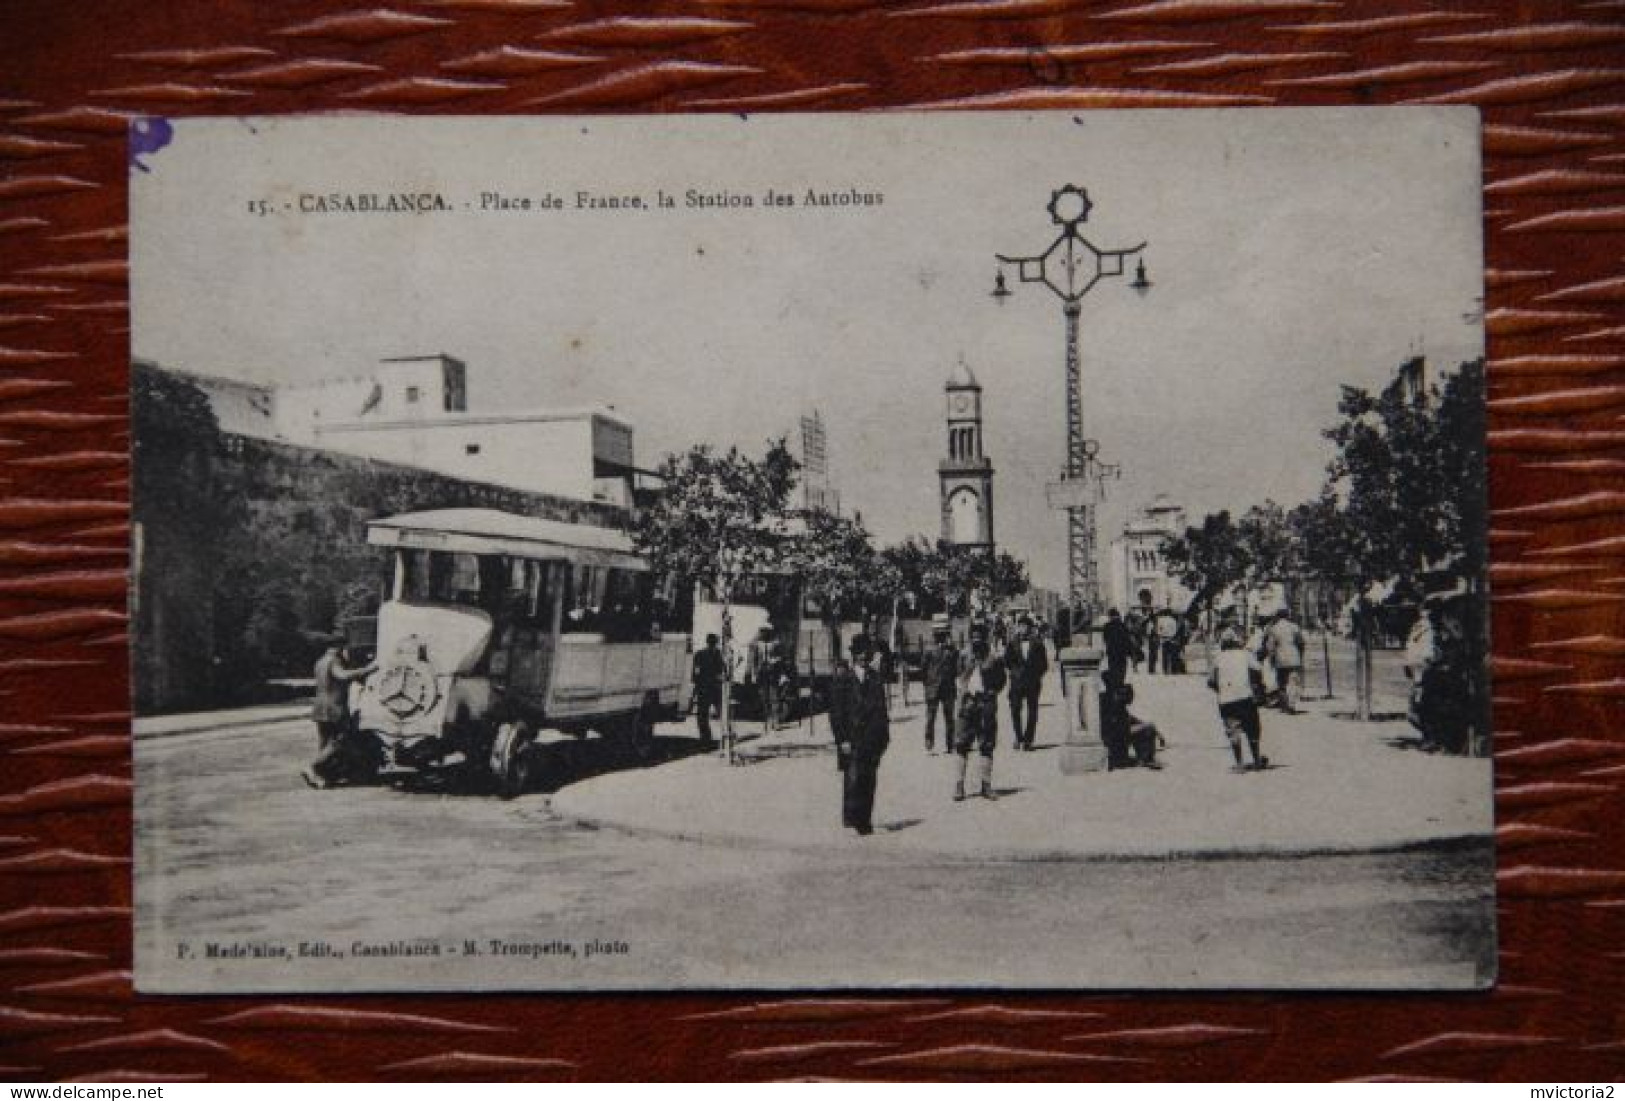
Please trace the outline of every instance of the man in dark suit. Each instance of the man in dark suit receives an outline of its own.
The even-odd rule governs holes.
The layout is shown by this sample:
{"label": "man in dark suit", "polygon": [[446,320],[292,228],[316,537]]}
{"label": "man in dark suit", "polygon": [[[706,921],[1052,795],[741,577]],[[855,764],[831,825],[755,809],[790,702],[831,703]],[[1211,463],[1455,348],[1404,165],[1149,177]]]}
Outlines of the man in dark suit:
{"label": "man in dark suit", "polygon": [[880,762],[889,744],[889,722],[884,678],[875,661],[871,644],[865,635],[856,635],[849,644],[851,664],[838,671],[832,692],[831,721],[843,767],[843,826],[865,837],[873,832],[872,814]]}
{"label": "man in dark suit", "polygon": [[949,624],[945,621],[934,624],[934,639],[932,648],[926,653],[923,663],[923,685],[927,711],[924,732],[925,746],[929,754],[935,752],[935,729],[937,716],[940,709],[944,725],[944,751],[952,752],[955,732],[955,704],[960,656],[958,649],[952,642]]}
{"label": "man in dark suit", "polygon": [[718,646],[719,640],[717,634],[707,634],[704,648],[694,654],[692,665],[693,703],[702,745],[710,747],[714,742],[710,721],[713,708],[720,713],[726,671],[723,656]]}
{"label": "man in dark suit", "polygon": [[[1103,633],[1106,656],[1107,673],[1114,675],[1119,683],[1125,682],[1130,661],[1139,661],[1138,644],[1116,608],[1111,608],[1108,613],[1108,618]],[[1153,635],[1150,644],[1155,647],[1156,641]],[[1153,664],[1151,671],[1156,671]]]}
{"label": "man in dark suit", "polygon": [[1016,636],[1006,647],[1004,658],[1009,681],[1008,697],[1013,741],[1016,751],[1031,751],[1034,747],[1038,705],[1044,677],[1049,667],[1046,649],[1042,641],[1034,636],[1031,618],[1023,615],[1018,626]]}

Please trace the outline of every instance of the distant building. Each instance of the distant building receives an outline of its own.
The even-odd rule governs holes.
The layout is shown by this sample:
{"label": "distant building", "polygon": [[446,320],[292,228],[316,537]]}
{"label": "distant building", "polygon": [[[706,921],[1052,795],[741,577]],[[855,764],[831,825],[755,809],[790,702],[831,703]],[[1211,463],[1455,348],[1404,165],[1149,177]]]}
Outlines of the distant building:
{"label": "distant building", "polygon": [[307,446],[322,446],[321,434],[333,426],[359,423],[424,422],[467,411],[467,367],[460,359],[442,354],[385,359],[368,374],[278,386],[275,422],[280,439]]}
{"label": "distant building", "polygon": [[1123,610],[1140,603],[1139,592],[1148,590],[1154,607],[1173,607],[1182,612],[1193,594],[1168,573],[1161,546],[1168,537],[1182,534],[1186,526],[1185,509],[1164,495],[1158,495],[1151,503],[1125,524],[1121,536],[1111,542],[1107,566],[1108,598],[1112,606]]}
{"label": "distant building", "polygon": [[806,511],[840,514],[839,494],[830,479],[827,439],[824,424],[820,413],[815,409],[811,414],[800,417],[798,433],[792,438],[791,451],[802,466],[798,474],[797,494],[800,508]]}
{"label": "distant building", "polygon": [[460,359],[442,354],[385,359],[367,374],[269,387],[187,372],[172,372],[198,386],[208,398],[223,431],[421,468],[456,478],[534,492],[630,507],[636,474],[633,425],[609,410],[596,408],[469,412],[468,368]]}
{"label": "distant building", "polygon": [[982,389],[967,364],[961,359],[945,385],[948,455],[939,464],[942,540],[953,545],[991,550],[994,544],[993,484],[994,468],[983,447]]}

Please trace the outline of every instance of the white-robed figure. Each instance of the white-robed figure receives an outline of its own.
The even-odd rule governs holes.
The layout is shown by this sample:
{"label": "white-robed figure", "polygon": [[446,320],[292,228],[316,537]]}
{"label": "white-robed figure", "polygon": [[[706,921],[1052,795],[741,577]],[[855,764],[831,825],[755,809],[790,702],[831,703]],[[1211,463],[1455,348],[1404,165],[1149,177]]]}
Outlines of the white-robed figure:
{"label": "white-robed figure", "polygon": [[[1262,769],[1268,766],[1268,758],[1261,754],[1261,724],[1258,705],[1254,693],[1254,678],[1261,673],[1261,666],[1254,650],[1243,646],[1239,637],[1234,631],[1227,630],[1221,637],[1221,650],[1215,658],[1208,685],[1217,695],[1220,718],[1231,747],[1237,771]],[[1243,739],[1250,750],[1251,762],[1249,766],[1243,750]]]}

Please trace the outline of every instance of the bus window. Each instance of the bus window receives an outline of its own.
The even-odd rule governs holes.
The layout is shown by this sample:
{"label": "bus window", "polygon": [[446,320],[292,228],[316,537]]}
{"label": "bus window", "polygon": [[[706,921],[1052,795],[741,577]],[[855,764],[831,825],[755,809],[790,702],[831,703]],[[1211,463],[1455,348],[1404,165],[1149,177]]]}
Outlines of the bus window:
{"label": "bus window", "polygon": [[653,636],[653,622],[652,618],[653,588],[652,577],[645,571],[610,569],[608,573],[602,628],[609,641],[649,641]]}
{"label": "bus window", "polygon": [[438,603],[477,605],[480,591],[480,569],[477,555],[459,552],[430,551],[429,558],[428,600]]}
{"label": "bus window", "polygon": [[694,617],[695,586],[682,584],[674,575],[662,578],[656,590],[655,612],[658,626],[665,631],[687,632],[691,629]]}
{"label": "bus window", "polygon": [[565,615],[560,629],[566,633],[581,633],[602,631],[601,614],[604,606],[607,572],[603,567],[575,565],[571,569]]}
{"label": "bus window", "polygon": [[509,573],[507,557],[493,555],[477,556],[477,577],[474,604],[495,616],[501,613],[506,592],[506,583]]}
{"label": "bus window", "polygon": [[504,589],[504,564],[502,559],[492,556],[483,558],[472,554],[412,549],[400,552],[401,597],[409,602],[451,604],[482,608],[493,611],[499,607]]}
{"label": "bus window", "polygon": [[510,617],[529,626],[551,627],[553,594],[563,569],[563,564],[532,559],[513,558],[509,561],[505,605]]}

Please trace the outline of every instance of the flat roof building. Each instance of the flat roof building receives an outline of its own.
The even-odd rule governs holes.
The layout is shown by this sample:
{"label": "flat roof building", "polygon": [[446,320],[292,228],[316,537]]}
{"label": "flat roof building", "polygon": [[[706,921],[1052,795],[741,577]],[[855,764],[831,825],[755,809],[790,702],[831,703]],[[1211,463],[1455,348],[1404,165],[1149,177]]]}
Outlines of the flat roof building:
{"label": "flat roof building", "polygon": [[443,353],[388,358],[363,374],[280,385],[264,385],[174,370],[206,394],[223,431],[426,469],[456,478],[536,492],[631,507],[636,473],[633,424],[606,408],[469,411],[469,372],[464,361]]}

